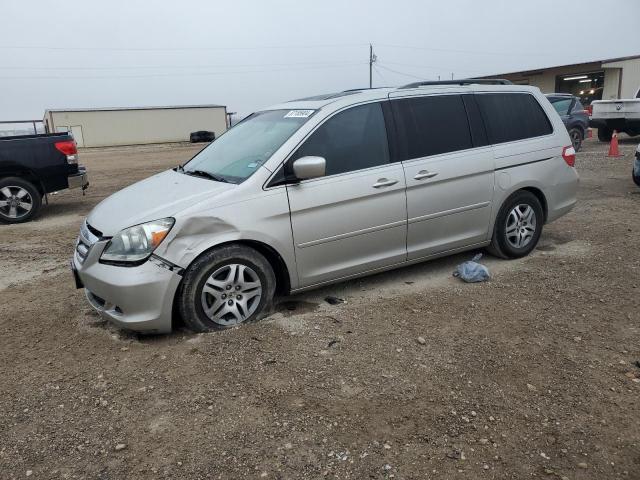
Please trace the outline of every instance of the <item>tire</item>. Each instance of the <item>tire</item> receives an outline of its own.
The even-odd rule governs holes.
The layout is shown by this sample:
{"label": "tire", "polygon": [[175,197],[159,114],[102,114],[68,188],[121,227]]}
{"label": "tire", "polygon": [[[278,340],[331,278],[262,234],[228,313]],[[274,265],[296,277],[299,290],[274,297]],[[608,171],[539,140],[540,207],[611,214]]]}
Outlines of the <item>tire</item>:
{"label": "tire", "polygon": [[[491,243],[487,250],[493,255],[502,258],[509,259],[520,258],[529,254],[536,246],[540,237],[544,220],[544,213],[540,202],[536,196],[530,192],[523,190],[519,190],[510,196],[503,204],[497,216]],[[524,237],[520,235],[507,235],[507,225],[512,234],[514,225],[517,232],[518,221],[524,221],[521,232],[525,233]],[[522,245],[517,247],[518,240],[522,240]],[[516,209],[522,217],[518,219]],[[533,217],[529,217],[529,212],[533,212]]]}
{"label": "tire", "polygon": [[573,129],[569,130],[569,135],[571,139],[572,145],[573,146],[575,151],[577,152],[580,150],[584,136],[584,135],[581,129],[577,128],[571,128]]}
{"label": "tire", "polygon": [[613,131],[609,128],[607,127],[600,127],[597,129],[598,139],[602,142],[610,142],[612,138]]}
{"label": "tire", "polygon": [[637,176],[635,173],[635,169],[632,169],[632,178],[635,184],[640,187],[640,176]]}
{"label": "tire", "polygon": [[[196,259],[187,269],[184,275],[178,301],[178,309],[186,327],[194,332],[204,332],[222,329],[257,320],[265,316],[271,310],[276,284],[275,276],[271,266],[265,257],[253,249],[238,245],[231,245],[213,249]],[[256,281],[260,285],[256,289]]]}
{"label": "tire", "polygon": [[35,185],[24,179],[17,177],[7,177],[0,180],[0,222],[7,223],[21,223],[29,221],[35,218],[38,214],[42,205],[42,197]]}

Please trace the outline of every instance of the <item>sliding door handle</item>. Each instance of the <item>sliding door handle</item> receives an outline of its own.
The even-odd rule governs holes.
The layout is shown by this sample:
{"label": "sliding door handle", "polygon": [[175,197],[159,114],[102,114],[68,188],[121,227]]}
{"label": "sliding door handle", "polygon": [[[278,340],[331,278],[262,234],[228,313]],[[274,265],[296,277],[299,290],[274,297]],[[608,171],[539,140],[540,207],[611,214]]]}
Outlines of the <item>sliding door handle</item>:
{"label": "sliding door handle", "polygon": [[436,172],[430,172],[426,170],[420,170],[414,177],[415,180],[420,180],[428,178],[432,178],[438,175],[438,173]]}
{"label": "sliding door handle", "polygon": [[390,180],[386,178],[380,178],[373,186],[373,188],[379,188],[386,187],[394,185],[399,182],[397,181],[399,180],[394,180],[392,179]]}

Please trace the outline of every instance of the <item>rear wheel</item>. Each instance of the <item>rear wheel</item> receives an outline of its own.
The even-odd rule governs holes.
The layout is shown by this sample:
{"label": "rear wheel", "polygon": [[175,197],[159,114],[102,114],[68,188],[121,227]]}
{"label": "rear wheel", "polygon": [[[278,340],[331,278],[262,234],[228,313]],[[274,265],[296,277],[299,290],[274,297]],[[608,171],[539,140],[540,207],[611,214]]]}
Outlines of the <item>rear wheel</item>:
{"label": "rear wheel", "polygon": [[274,272],[265,257],[253,249],[238,245],[232,245],[214,249],[201,256],[185,272],[181,291],[178,302],[179,311],[186,326],[193,331],[202,332],[225,328],[260,319],[268,312],[272,304],[276,284]]}
{"label": "rear wheel", "polygon": [[612,138],[613,131],[609,128],[607,127],[600,127],[597,129],[598,139],[602,142],[610,142]]}
{"label": "rear wheel", "polygon": [[580,150],[583,139],[583,135],[582,131],[578,128],[571,128],[573,129],[569,130],[569,135],[571,139],[572,145],[574,149],[576,152]]}
{"label": "rear wheel", "polygon": [[0,221],[7,223],[19,223],[26,222],[34,218],[38,213],[41,207],[42,198],[40,193],[34,185],[28,181],[18,177],[9,177],[0,180]]}
{"label": "rear wheel", "polygon": [[492,239],[489,250],[493,255],[503,258],[519,258],[528,255],[536,246],[540,237],[544,220],[544,215],[542,207],[537,197],[529,191],[521,190],[511,195],[503,204],[497,216]]}

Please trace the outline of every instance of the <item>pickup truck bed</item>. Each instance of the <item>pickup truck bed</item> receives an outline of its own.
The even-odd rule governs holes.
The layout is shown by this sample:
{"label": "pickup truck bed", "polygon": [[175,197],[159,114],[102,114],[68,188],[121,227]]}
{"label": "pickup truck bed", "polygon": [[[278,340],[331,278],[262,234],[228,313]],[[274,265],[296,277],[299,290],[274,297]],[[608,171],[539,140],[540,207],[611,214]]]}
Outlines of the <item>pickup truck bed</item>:
{"label": "pickup truck bed", "polygon": [[0,137],[0,222],[9,223],[18,223],[28,221],[37,215],[42,205],[42,199],[49,193],[70,188],[87,188],[88,182],[85,168],[78,164],[78,155],[75,142],[69,134],[65,133]]}

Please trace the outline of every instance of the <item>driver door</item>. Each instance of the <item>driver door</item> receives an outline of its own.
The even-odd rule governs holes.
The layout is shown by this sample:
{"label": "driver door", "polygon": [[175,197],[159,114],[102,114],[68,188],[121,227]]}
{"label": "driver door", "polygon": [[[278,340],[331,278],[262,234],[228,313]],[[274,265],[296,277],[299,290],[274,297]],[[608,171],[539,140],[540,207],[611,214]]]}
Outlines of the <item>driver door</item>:
{"label": "driver door", "polygon": [[383,110],[380,102],[352,107],[337,113],[320,125],[295,153],[290,161],[306,156],[320,156],[326,159],[326,173],[324,177],[306,180],[287,186],[297,267],[301,287],[306,287],[404,262],[406,258],[407,215],[404,172],[401,163],[391,163]]}

